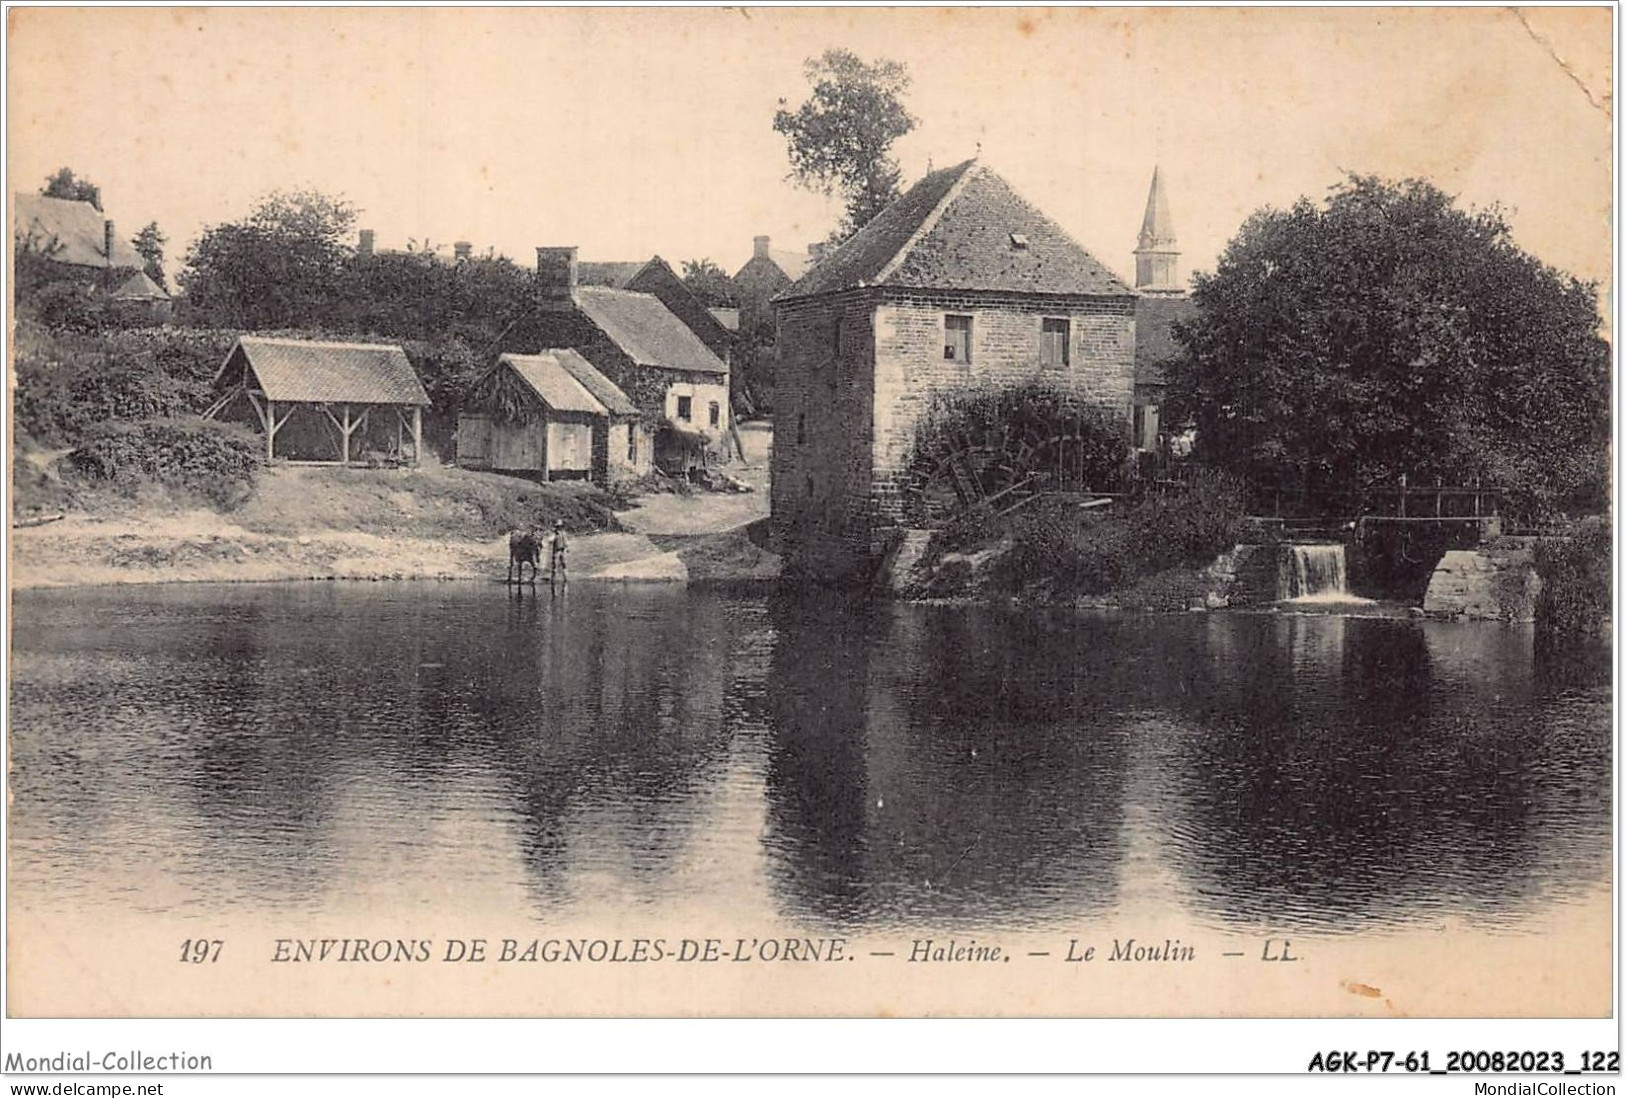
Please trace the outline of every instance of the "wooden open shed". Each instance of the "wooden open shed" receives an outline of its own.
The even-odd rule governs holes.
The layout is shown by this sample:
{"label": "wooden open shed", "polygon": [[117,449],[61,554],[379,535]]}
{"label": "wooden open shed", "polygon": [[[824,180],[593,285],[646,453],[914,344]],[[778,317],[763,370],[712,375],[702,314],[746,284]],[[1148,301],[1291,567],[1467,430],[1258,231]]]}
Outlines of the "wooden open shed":
{"label": "wooden open shed", "polygon": [[638,462],[639,414],[631,400],[573,349],[549,349],[533,355],[506,354],[472,387],[463,402],[458,421],[458,462],[465,467],[540,476],[546,479],[587,478],[602,484],[625,475]]}
{"label": "wooden open shed", "polygon": [[214,379],[220,396],[204,415],[209,418],[233,419],[260,427],[266,438],[266,459],[331,464],[417,463],[422,457],[422,410],[431,403],[404,351],[398,346],[241,336]]}

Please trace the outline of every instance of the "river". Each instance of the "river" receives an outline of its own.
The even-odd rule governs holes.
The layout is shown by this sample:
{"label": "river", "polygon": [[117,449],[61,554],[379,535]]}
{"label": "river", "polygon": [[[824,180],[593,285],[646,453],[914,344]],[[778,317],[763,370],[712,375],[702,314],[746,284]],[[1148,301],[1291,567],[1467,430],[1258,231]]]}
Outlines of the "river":
{"label": "river", "polygon": [[1063,924],[1131,902],[1178,909],[1202,925],[1342,931],[1456,915],[1502,929],[1607,883],[1610,858],[1608,686],[1541,673],[1528,629],[1325,616],[1214,614],[1141,616],[740,598],[663,589],[579,586],[558,600],[460,585],[369,584],[95,589],[24,593],[16,599],[12,694],[12,885],[15,903],[74,910],[91,898],[149,911],[218,912],[240,905],[314,912],[362,901],[431,909],[446,899],[550,917],[573,908],[679,909],[700,895],[809,928],[1016,928]]}

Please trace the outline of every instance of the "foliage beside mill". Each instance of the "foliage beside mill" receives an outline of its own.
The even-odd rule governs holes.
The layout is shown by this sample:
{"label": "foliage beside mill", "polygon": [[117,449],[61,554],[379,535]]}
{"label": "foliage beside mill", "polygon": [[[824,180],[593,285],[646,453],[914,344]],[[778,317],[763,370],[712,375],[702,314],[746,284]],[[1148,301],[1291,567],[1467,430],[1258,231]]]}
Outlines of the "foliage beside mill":
{"label": "foliage beside mill", "polygon": [[1535,610],[1537,633],[1548,638],[1606,635],[1611,626],[1612,567],[1611,525],[1605,516],[1595,516],[1578,522],[1570,538],[1544,539],[1537,544],[1535,552],[1536,571],[1542,580]]}
{"label": "foliage beside mill", "polygon": [[992,570],[992,583],[1006,594],[1044,595],[1065,598],[1128,590],[1164,574],[1161,584],[1179,586],[1164,575],[1174,570],[1204,567],[1239,542],[1245,530],[1244,495],[1239,482],[1223,474],[1192,469],[1184,491],[1148,495],[1131,504],[1118,503],[1107,509],[1085,510],[1064,499],[1042,501],[1009,517],[1004,531],[1011,545]]}
{"label": "foliage beside mill", "polygon": [[1196,317],[1174,328],[1184,352],[1168,363],[1170,419],[1194,425],[1197,457],[1258,482],[1317,492],[1356,493],[1407,476],[1414,482],[1479,483],[1511,491],[1517,508],[1535,515],[1605,500],[1608,468],[1610,353],[1601,333],[1596,287],[1552,269],[1516,246],[1502,210],[1459,210],[1453,198],[1427,183],[1352,175],[1321,204],[1303,198],[1287,210],[1263,209],[1248,219],[1220,257],[1215,271],[1192,279]]}

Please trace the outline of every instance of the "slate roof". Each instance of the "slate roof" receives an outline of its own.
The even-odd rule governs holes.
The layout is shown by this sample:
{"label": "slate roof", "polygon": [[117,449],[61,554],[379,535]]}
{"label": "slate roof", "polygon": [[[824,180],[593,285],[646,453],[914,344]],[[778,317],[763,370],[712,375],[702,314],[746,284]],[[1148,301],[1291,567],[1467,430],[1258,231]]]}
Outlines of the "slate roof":
{"label": "slate roof", "polygon": [[168,301],[170,295],[143,271],[136,271],[111,293],[114,299],[124,301]]}
{"label": "slate roof", "polygon": [[16,193],[14,235],[18,240],[30,240],[43,249],[50,249],[47,257],[59,263],[99,268],[114,267],[143,268],[144,260],[128,240],[115,237],[111,264],[105,252],[105,215],[88,202],[54,198],[39,194]]}
{"label": "slate roof", "polygon": [[606,261],[604,262],[577,262],[577,283],[582,286],[604,286],[623,290],[651,261]]}
{"label": "slate roof", "polygon": [[217,381],[239,352],[245,357],[268,399],[280,401],[430,406],[430,400],[404,351],[399,346],[311,341],[249,336],[242,336],[222,366]]}
{"label": "slate roof", "polygon": [[573,293],[576,306],[624,353],[638,365],[685,371],[726,375],[729,369],[694,332],[653,295],[603,287],[581,286]]}
{"label": "slate roof", "polygon": [[1176,247],[1177,242],[1165,189],[1157,166],[1154,171],[1138,241],[1139,249],[1164,249]]}
{"label": "slate roof", "polygon": [[564,349],[545,352],[556,355],[558,363],[612,415],[634,417],[641,414],[635,405],[620,388],[575,350]]}
{"label": "slate roof", "polygon": [[1131,296],[1134,292],[1049,218],[1026,201],[997,173],[973,160],[929,174],[778,297],[782,300],[875,285],[928,289],[993,291],[1057,295]]}
{"label": "slate roof", "polygon": [[560,358],[564,356],[580,357],[572,350],[550,350],[534,355],[504,354],[499,357],[499,367],[505,366],[512,369],[548,407],[555,411],[607,415],[608,409],[560,363]]}
{"label": "slate roof", "polygon": [[1167,382],[1161,363],[1181,353],[1182,348],[1173,338],[1172,327],[1175,322],[1190,319],[1196,315],[1196,304],[1186,295],[1143,295],[1136,302],[1135,383],[1141,385],[1161,385]]}

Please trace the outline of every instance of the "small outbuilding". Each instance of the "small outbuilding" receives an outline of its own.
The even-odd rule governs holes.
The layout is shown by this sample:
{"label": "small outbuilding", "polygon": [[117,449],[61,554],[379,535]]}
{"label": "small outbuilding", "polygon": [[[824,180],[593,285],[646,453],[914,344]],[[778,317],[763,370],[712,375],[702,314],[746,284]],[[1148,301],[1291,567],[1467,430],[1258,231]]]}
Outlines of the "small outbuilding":
{"label": "small outbuilding", "polygon": [[601,484],[649,472],[650,453],[634,402],[577,352],[569,349],[548,349],[535,354],[505,354],[469,391],[458,417],[457,459],[464,467],[538,476],[544,479],[588,479]]}
{"label": "small outbuilding", "polygon": [[400,346],[243,336],[232,349],[214,379],[219,397],[204,415],[209,418],[231,419],[259,426],[266,438],[266,459],[325,464],[417,464],[422,456],[422,410],[431,403],[414,368]]}

